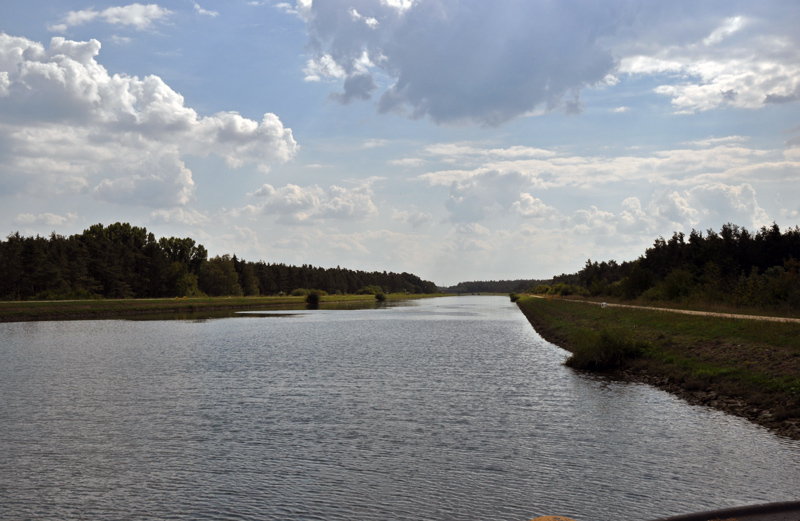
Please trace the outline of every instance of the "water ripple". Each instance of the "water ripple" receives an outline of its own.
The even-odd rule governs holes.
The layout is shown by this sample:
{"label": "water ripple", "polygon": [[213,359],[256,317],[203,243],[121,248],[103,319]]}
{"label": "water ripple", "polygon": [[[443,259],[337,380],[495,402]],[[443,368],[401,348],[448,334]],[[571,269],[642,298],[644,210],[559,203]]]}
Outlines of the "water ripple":
{"label": "water ripple", "polygon": [[342,311],[321,310],[292,314],[243,314],[212,320],[43,322],[0,326],[0,512],[8,519],[263,519],[288,520],[455,519],[520,520],[553,513],[588,520],[635,520],[748,503],[795,499],[800,481],[800,446],[734,417],[685,403],[654,388],[579,375],[561,366],[565,352],[541,340],[507,298],[465,297],[423,301],[404,307]]}

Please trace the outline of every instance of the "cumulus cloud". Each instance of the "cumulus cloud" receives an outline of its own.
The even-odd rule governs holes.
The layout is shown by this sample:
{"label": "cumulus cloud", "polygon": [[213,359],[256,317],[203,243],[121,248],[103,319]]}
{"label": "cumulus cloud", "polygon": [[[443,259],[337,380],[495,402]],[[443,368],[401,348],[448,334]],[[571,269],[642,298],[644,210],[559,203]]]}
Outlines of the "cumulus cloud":
{"label": "cumulus cloud", "polygon": [[91,9],[76,11],[71,11],[63,18],[62,22],[50,26],[50,30],[58,32],[64,32],[70,27],[82,25],[99,19],[109,24],[116,25],[129,26],[137,30],[147,30],[153,22],[167,18],[172,12],[155,4],[143,5],[136,3],[125,6],[110,7],[102,11]]}
{"label": "cumulus cloud", "polygon": [[[426,148],[426,153],[437,152],[440,157],[453,159],[455,168],[430,172],[416,178],[445,193],[443,199],[451,222],[456,225],[492,222],[535,222],[538,229],[558,229],[584,236],[602,237],[603,244],[630,245],[633,240],[648,239],[677,230],[716,228],[729,220],[752,229],[770,223],[768,212],[757,202],[755,179],[769,191],[778,190],[794,195],[794,190],[786,191],[800,177],[800,149],[764,150],[747,146],[743,136],[720,136],[686,142],[677,148],[645,153],[637,156],[578,156],[544,150],[536,153],[538,159],[522,153],[516,158],[509,148],[494,152],[490,146],[451,144],[445,143]],[[620,208],[613,195],[628,193],[635,184],[640,195],[620,197]],[[593,201],[595,205],[576,209],[573,202],[580,200]]]}
{"label": "cumulus cloud", "polygon": [[613,235],[616,231],[616,223],[618,218],[613,213],[601,210],[595,206],[591,206],[588,210],[577,210],[567,221],[567,225],[571,228],[573,232],[583,235]]}
{"label": "cumulus cloud", "polygon": [[296,153],[297,145],[291,133],[274,114],[266,113],[259,123],[234,112],[223,112],[203,117],[184,103],[184,98],[156,76],[141,78],[117,74],[111,75],[95,59],[101,48],[99,41],[77,42],[58,37],[53,38],[48,49],[36,42],[0,33],[0,142],[7,143],[0,151],[0,166],[8,175],[28,179],[29,190],[90,191],[94,197],[123,204],[136,204],[154,207],[184,205],[193,197],[194,181],[182,158],[188,155],[204,157],[213,154],[223,158],[231,169],[251,163],[266,172],[271,163],[287,161]]}
{"label": "cumulus cloud", "polygon": [[512,204],[511,209],[523,217],[537,219],[553,219],[558,215],[558,211],[553,207],[546,204],[540,199],[534,197],[528,193],[521,193],[518,200]]}
{"label": "cumulus cloud", "polygon": [[[306,79],[317,81],[327,78],[344,82],[344,92],[333,97],[343,103],[368,99],[380,90],[379,112],[402,112],[413,118],[429,117],[436,123],[473,123],[496,126],[541,107],[552,109],[560,107],[573,112],[580,110],[579,91],[585,87],[602,83],[616,65],[611,53],[600,41],[615,26],[615,9],[590,1],[493,3],[444,0],[421,2],[410,0],[354,1],[336,0],[312,2],[298,2],[295,10],[307,23],[311,56],[306,71]],[[364,55],[368,56],[369,64],[365,66]]]}
{"label": "cumulus cloud", "polygon": [[489,171],[469,178],[455,181],[449,186],[450,196],[445,205],[450,213],[450,220],[456,223],[474,223],[508,210],[517,202],[522,192],[530,186],[530,182],[527,177],[517,172],[502,173],[497,171]]}
{"label": "cumulus cloud", "polygon": [[267,183],[252,194],[264,200],[253,208],[257,212],[278,216],[278,221],[287,224],[311,224],[327,219],[333,219],[363,221],[377,215],[378,211],[371,198],[373,193],[368,182],[351,189],[333,185],[327,191],[316,185],[304,187],[289,184],[278,189]]}
{"label": "cumulus cloud", "polygon": [[701,184],[686,190],[676,191],[663,191],[655,195],[643,213],[638,207],[638,215],[647,214],[639,219],[650,221],[648,230],[663,232],[671,230],[695,228],[699,229],[718,228],[722,223],[731,222],[751,228],[759,228],[771,222],[766,212],[758,203],[755,189],[748,183],[733,185],[717,182]]}
{"label": "cumulus cloud", "polygon": [[702,216],[701,221],[709,226],[718,226],[725,222],[742,223],[746,226],[757,228],[769,224],[770,220],[765,210],[759,206],[754,188],[748,182],[737,186],[720,183],[710,183],[694,187],[686,192],[690,202],[698,207]]}
{"label": "cumulus cloud", "polygon": [[167,153],[152,157],[148,157],[143,161],[124,167],[128,174],[112,179],[103,179],[98,185],[94,187],[91,193],[96,199],[127,205],[141,205],[151,207],[165,207],[181,206],[187,204],[192,198],[195,186],[191,172],[178,157],[176,153]]}

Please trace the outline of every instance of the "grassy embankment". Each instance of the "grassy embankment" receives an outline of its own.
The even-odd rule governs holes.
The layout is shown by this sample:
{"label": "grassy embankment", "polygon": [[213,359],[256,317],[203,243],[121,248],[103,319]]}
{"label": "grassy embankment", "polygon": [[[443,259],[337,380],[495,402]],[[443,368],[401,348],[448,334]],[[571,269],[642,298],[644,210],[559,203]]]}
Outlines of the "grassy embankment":
{"label": "grassy embankment", "polygon": [[[292,305],[305,306],[306,296],[286,296],[282,297],[212,297],[180,299],[128,299],[114,300],[110,299],[61,301],[0,301],[0,322],[38,320],[79,319],[84,318],[96,318],[159,313],[180,313],[234,309],[265,309]],[[321,297],[321,303],[375,301],[375,295],[331,295]],[[385,295],[388,300],[433,297],[442,295],[413,295],[398,293]]]}
{"label": "grassy embankment", "polygon": [[574,353],[565,363],[577,369],[607,372],[651,383],[676,393],[696,403],[702,403],[743,416],[794,438],[800,438],[800,324],[678,314],[656,309],[649,310],[609,307],[560,299],[522,297],[516,302],[542,337]]}

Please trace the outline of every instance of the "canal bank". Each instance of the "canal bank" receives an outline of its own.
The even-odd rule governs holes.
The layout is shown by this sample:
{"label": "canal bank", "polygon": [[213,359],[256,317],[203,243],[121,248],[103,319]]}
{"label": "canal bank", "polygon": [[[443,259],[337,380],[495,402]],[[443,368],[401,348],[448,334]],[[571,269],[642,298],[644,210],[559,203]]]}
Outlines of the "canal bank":
{"label": "canal bank", "polygon": [[613,377],[650,384],[679,396],[690,403],[708,406],[742,417],[792,439],[800,439],[800,325],[793,323],[772,323],[731,318],[673,314],[659,309],[604,308],[595,304],[558,299],[523,297],[516,302],[529,322],[543,338],[574,353],[592,343],[605,331],[617,332],[644,346],[639,355],[621,359],[612,367],[604,367],[602,372]]}

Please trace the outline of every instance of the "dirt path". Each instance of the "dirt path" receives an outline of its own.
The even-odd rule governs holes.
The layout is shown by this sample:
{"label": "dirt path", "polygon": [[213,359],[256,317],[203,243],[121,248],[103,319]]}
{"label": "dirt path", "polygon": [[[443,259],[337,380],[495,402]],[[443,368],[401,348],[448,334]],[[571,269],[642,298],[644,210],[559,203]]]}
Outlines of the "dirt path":
{"label": "dirt path", "polygon": [[[800,318],[776,317],[753,315],[723,313],[688,310],[646,306],[629,305],[591,301],[576,299],[560,299],[565,301],[586,303],[603,306],[636,309],[662,311],[688,315],[711,316],[735,319],[756,320],[776,322],[796,323],[800,323]],[[538,295],[529,295],[538,298],[546,298],[546,297]]]}

